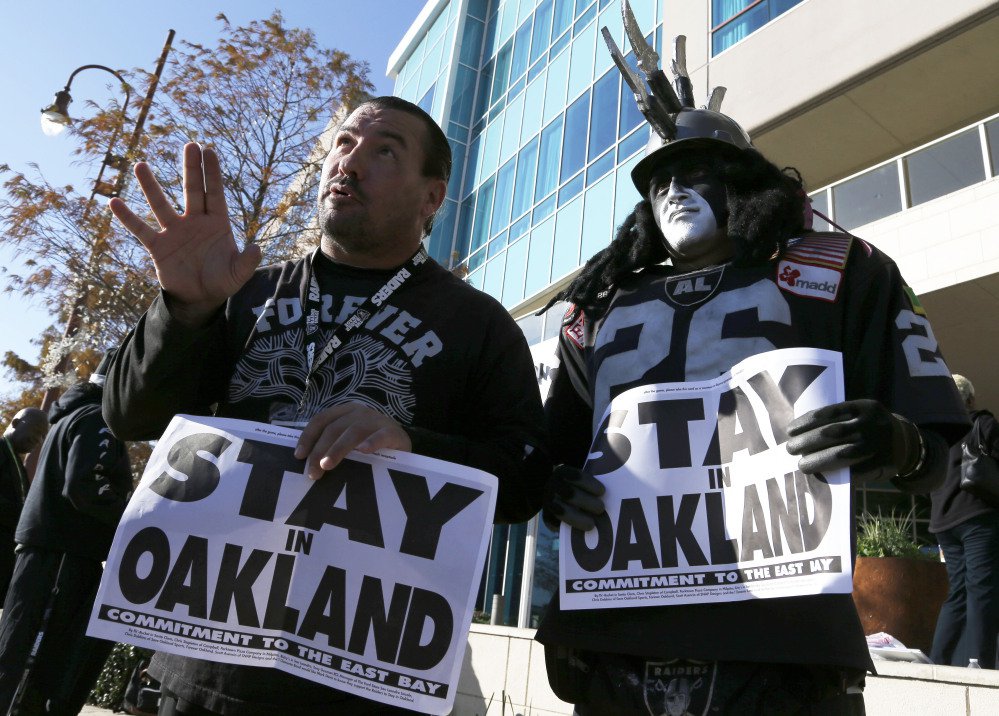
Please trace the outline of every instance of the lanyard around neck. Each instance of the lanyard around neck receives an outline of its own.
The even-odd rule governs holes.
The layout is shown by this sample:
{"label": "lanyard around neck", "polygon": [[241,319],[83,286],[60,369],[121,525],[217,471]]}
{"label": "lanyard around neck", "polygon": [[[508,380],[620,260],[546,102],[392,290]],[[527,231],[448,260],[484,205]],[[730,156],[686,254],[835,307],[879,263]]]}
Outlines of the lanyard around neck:
{"label": "lanyard around neck", "polygon": [[351,333],[361,327],[375,310],[379,308],[420,270],[426,267],[429,256],[422,243],[419,250],[376,291],[354,310],[350,316],[336,327],[320,350],[319,346],[321,339],[319,329],[321,305],[321,293],[314,266],[317,256],[313,255],[309,268],[307,295],[304,302],[305,334],[305,346],[308,369],[307,384],[326,360],[344,343]]}

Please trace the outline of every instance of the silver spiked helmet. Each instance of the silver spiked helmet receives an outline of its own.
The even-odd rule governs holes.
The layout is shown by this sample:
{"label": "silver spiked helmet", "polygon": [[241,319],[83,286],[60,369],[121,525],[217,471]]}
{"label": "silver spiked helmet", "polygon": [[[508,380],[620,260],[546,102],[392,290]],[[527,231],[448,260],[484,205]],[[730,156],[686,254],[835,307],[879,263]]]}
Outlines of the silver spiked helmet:
{"label": "silver spiked helmet", "polygon": [[606,26],[601,31],[615,64],[633,93],[638,107],[653,129],[644,157],[632,171],[633,183],[642,195],[647,193],[650,177],[661,161],[681,147],[685,150],[701,146],[739,151],[752,148],[750,137],[737,122],[719,111],[726,90],[723,86],[712,89],[706,104],[699,108],[695,107],[692,84],[686,69],[685,35],[675,37],[670,71],[674,78],[672,86],[660,66],[660,57],[653,47],[649,45],[637,22],[628,0],[621,0],[624,27],[644,79],[629,66]]}

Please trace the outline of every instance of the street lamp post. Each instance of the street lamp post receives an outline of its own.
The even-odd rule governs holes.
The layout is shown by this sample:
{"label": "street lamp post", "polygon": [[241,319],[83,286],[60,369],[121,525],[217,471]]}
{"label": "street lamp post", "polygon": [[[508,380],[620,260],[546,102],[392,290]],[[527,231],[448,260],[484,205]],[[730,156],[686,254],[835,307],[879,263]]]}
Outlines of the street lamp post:
{"label": "street lamp post", "polygon": [[[95,197],[99,195],[109,197],[119,196],[123,190],[128,177],[128,168],[131,164],[143,132],[144,124],[175,36],[175,31],[170,29],[168,35],[141,106],[123,155],[114,155],[114,147],[124,128],[125,113],[130,97],[128,86],[119,73],[102,65],[84,65],[73,71],[64,89],[56,93],[54,103],[42,109],[42,130],[49,135],[57,134],[72,122],[67,111],[72,99],[69,92],[74,77],[83,70],[98,69],[111,73],[122,83],[125,93],[125,101],[122,107],[122,126],[113,134],[85,209],[84,219],[88,216],[95,203]],[[73,298],[63,335],[63,345],[79,332],[83,322],[83,313],[88,293],[85,287],[81,287]],[[88,262],[91,266],[98,261],[104,251],[110,226],[110,215],[104,217],[95,234]],[[47,411],[62,391],[57,387],[46,388],[40,408]],[[55,368],[57,374],[64,373],[68,366],[70,356],[67,351],[60,358]],[[29,475],[33,475],[37,460],[38,450],[31,452],[26,462],[26,469]],[[114,181],[109,183],[103,179],[107,169],[118,171]]]}

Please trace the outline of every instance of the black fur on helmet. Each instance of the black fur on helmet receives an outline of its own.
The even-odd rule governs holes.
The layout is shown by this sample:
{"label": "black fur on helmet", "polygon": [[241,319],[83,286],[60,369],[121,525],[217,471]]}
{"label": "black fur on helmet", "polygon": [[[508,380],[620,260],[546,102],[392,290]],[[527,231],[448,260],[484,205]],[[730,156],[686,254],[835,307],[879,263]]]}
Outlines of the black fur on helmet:
{"label": "black fur on helmet", "polygon": [[[736,152],[706,152],[727,189],[727,235],[733,244],[733,265],[762,265],[778,257],[785,249],[789,240],[803,232],[805,196],[800,175],[793,169],[782,170],[764,158],[757,150],[749,148]],[[615,288],[623,279],[637,271],[666,261],[668,257],[664,238],[655,221],[649,200],[645,197],[618,228],[611,245],[590,258],[571,283],[551,300],[545,310],[557,301],[570,301],[595,319],[606,311]]]}

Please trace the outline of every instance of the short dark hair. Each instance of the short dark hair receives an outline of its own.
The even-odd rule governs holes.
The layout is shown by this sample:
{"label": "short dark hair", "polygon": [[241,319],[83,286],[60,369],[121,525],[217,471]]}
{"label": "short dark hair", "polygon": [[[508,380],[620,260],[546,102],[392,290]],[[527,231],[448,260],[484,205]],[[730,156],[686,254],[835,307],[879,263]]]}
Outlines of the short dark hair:
{"label": "short dark hair", "polygon": [[[449,181],[452,169],[452,154],[450,145],[444,132],[429,114],[417,105],[398,97],[389,95],[376,97],[362,102],[357,109],[367,106],[372,106],[377,108],[405,112],[420,119],[425,128],[423,145],[424,159],[422,170],[424,176],[442,180],[446,183]],[[432,229],[435,215],[430,215],[424,225],[424,234],[429,235]]]}

